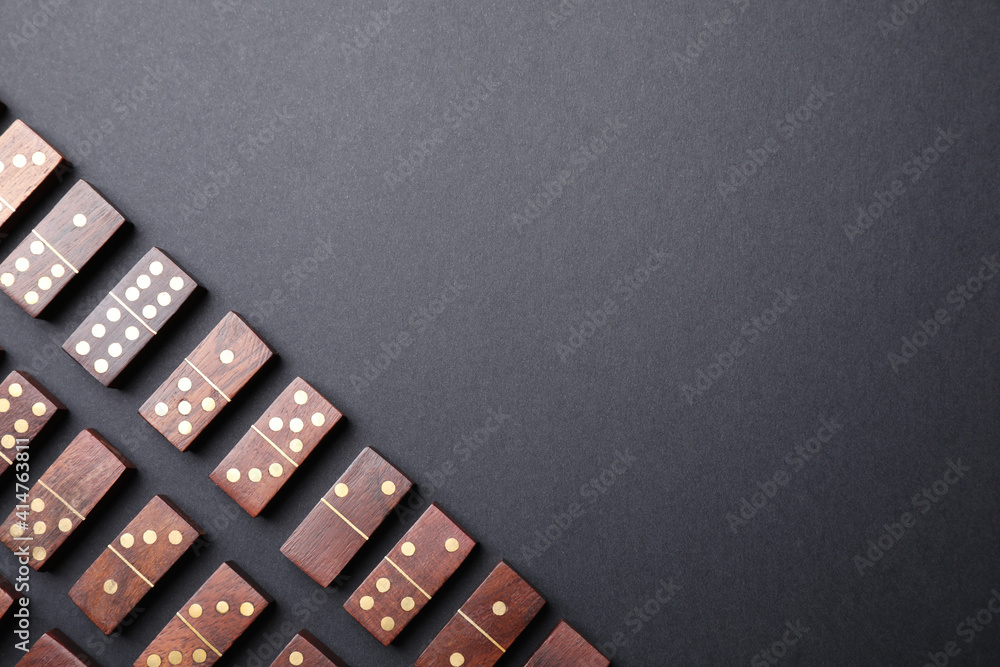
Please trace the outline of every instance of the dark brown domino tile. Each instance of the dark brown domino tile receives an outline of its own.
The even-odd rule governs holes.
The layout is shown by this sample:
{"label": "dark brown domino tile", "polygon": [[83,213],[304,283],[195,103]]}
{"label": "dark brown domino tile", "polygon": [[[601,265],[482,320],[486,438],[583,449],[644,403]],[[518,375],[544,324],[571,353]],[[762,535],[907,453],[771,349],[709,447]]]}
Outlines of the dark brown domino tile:
{"label": "dark brown domino tile", "polygon": [[64,350],[105,386],[111,386],[116,379],[180,309],[197,288],[197,283],[164,252],[158,248],[153,248],[144,256],[81,324],[62,346]]}
{"label": "dark brown domino tile", "polygon": [[0,288],[34,318],[39,316],[55,297],[84,267],[124,224],[125,218],[91,186],[79,180],[38,225],[0,265]]}
{"label": "dark brown domino tile", "polygon": [[[65,161],[61,155],[21,120],[16,120],[0,137],[0,238],[14,222],[21,208],[33,194],[41,194],[51,183],[50,175]],[[0,104],[0,115],[4,106]]]}
{"label": "dark brown domino tile", "polygon": [[328,586],[358,552],[393,509],[410,491],[413,482],[372,449],[366,448],[300,524],[281,548],[281,552],[321,586]]}

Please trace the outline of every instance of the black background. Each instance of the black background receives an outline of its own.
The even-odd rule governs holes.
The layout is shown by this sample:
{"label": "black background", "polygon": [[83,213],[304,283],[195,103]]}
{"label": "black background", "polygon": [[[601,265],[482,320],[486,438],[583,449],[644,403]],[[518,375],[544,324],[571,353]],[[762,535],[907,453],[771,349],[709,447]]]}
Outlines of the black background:
{"label": "black background", "polygon": [[[624,666],[748,664],[796,621],[810,628],[781,662],[806,665],[921,665],[954,640],[962,653],[949,664],[992,665],[1000,660],[999,618],[966,644],[956,627],[1000,589],[997,565],[997,281],[988,282],[961,311],[947,297],[1000,248],[996,219],[1000,9],[992,2],[765,3],[758,0],[491,3],[289,0],[77,2],[6,0],[0,10],[0,97],[9,107],[3,126],[20,117],[75,161],[77,171],[27,215],[2,248],[12,249],[77,177],[95,184],[135,226],[75,282],[44,320],[34,321],[7,299],[0,300],[1,370],[27,369],[58,395],[71,413],[32,447],[32,473],[38,476],[80,429],[95,426],[140,469],[47,572],[31,575],[32,638],[57,625],[105,665],[128,665],[221,561],[234,558],[278,601],[219,664],[249,665],[289,639],[281,624],[311,629],[351,665],[409,665],[501,557],[508,560],[550,603],[499,664],[520,666],[562,616]],[[348,569],[346,585],[324,592],[278,552],[280,544],[364,446],[372,446],[420,482],[423,499],[437,500],[482,546],[392,647],[383,649],[340,607],[413,520],[391,518]],[[164,248],[207,288],[207,295],[164,335],[120,390],[105,390],[58,348],[88,311],[153,244]],[[210,547],[187,559],[151,594],[123,634],[107,640],[66,597],[67,590],[132,516],[157,492],[171,496],[209,531]],[[245,314],[280,355],[190,452],[181,454],[141,420],[136,409],[229,309]],[[208,473],[296,374],[320,388],[349,418],[261,517],[252,520],[208,480]],[[816,432],[822,416],[844,425],[735,535],[726,520]],[[853,559],[906,511],[915,512],[917,524],[862,576]],[[951,458],[971,470],[923,515],[911,499],[942,476]],[[862,234],[848,227],[897,178],[906,192]],[[903,365],[889,360],[942,307],[951,319]],[[959,135],[915,183],[903,166],[936,140],[940,129]],[[511,416],[467,461],[453,448],[485,424],[491,408]],[[720,192],[720,184],[764,145],[773,152],[735,192]],[[413,337],[377,378],[353,381],[402,333]],[[616,285],[649,259],[652,247],[667,255],[629,296]],[[537,537],[575,502],[583,511],[548,547]],[[681,590],[644,620],[632,613],[672,580]],[[809,101],[814,86],[827,92],[789,136],[778,124]],[[592,159],[578,152],[615,119],[618,136]],[[612,464],[618,451],[635,462],[604,477],[601,494],[580,489]],[[0,661],[12,665],[17,656],[9,618],[1,623]],[[429,325],[418,323],[452,282],[458,295]],[[576,171],[557,196],[539,196],[564,168]],[[776,290],[791,290],[792,306],[769,320]],[[528,225],[514,220],[532,201],[547,203]],[[731,362],[724,353],[738,339],[746,350]],[[13,506],[13,480],[7,475],[0,490]],[[17,563],[8,554],[0,571],[13,578]],[[696,396],[700,372],[717,377]],[[751,337],[754,316],[773,322]],[[472,109],[457,127],[454,103]]]}

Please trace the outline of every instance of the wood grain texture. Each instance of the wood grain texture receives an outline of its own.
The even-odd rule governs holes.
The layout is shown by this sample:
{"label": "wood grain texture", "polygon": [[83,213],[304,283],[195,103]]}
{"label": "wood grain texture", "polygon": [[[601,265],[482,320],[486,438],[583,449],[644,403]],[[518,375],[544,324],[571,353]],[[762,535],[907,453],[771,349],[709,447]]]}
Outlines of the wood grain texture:
{"label": "wood grain texture", "polygon": [[171,257],[155,246],[133,267],[79,326],[63,345],[64,350],[105,386],[111,386],[117,378],[179,310],[199,286]]}
{"label": "wood grain texture", "polygon": [[57,413],[66,409],[62,403],[39,382],[30,375],[20,371],[12,371],[0,386],[0,475],[12,465],[18,446],[28,446],[39,434]]}
{"label": "wood grain texture", "polygon": [[88,429],[81,432],[46,471],[30,490],[25,503],[17,505],[4,522],[0,538],[16,555],[27,558],[30,566],[39,571],[126,472],[134,469],[134,465],[122,455],[95,430]]}
{"label": "wood grain texture", "polygon": [[160,579],[204,532],[172,502],[164,496],[155,496],[149,502],[101,554],[69,591],[69,596],[106,635],[110,635]]}
{"label": "wood grain texture", "polygon": [[523,667],[607,667],[611,662],[599,652],[571,627],[563,619]]}
{"label": "wood grain texture", "polygon": [[413,482],[372,449],[366,448],[323,497],[282,546],[280,551],[315,581],[325,587],[335,579],[399,502],[409,493]]}
{"label": "wood grain texture", "polygon": [[385,646],[389,645],[459,567],[477,543],[433,502],[404,536],[347,601],[343,607]]}
{"label": "wood grain texture", "polygon": [[135,667],[166,667],[170,665],[213,665],[247,629],[272,601],[271,597],[234,563],[225,561],[174,616],[134,663]]}
{"label": "wood grain texture", "polygon": [[188,449],[198,436],[275,353],[238,314],[230,312],[220,322],[139,409],[139,414],[181,451]]}
{"label": "wood grain texture", "polygon": [[57,295],[124,224],[125,218],[90,185],[79,180],[52,210],[0,265],[0,288],[33,317],[38,317]]}
{"label": "wood grain texture", "polygon": [[314,388],[301,378],[296,378],[277,398],[211,474],[210,478],[252,516],[256,517],[341,418],[342,414]]}
{"label": "wood grain texture", "polygon": [[17,667],[100,667],[98,663],[81,649],[75,642],[58,629],[52,629],[41,636],[21,660],[17,663]]}
{"label": "wood grain texture", "polygon": [[16,119],[11,126],[0,136],[0,233],[5,233],[16,221],[17,216],[27,205],[32,195],[39,195],[51,185],[51,176],[59,166],[65,163],[65,159],[26,124]]}
{"label": "wood grain texture", "polygon": [[416,667],[453,667],[458,664],[473,667],[492,667],[504,654],[545,604],[545,600],[522,578],[504,562],[500,562],[414,663]]}
{"label": "wood grain texture", "polygon": [[13,606],[22,596],[17,592],[12,584],[4,577],[0,576],[0,620],[10,611]]}
{"label": "wood grain texture", "polygon": [[271,667],[348,667],[346,663],[308,631],[302,630],[295,636],[271,664]]}

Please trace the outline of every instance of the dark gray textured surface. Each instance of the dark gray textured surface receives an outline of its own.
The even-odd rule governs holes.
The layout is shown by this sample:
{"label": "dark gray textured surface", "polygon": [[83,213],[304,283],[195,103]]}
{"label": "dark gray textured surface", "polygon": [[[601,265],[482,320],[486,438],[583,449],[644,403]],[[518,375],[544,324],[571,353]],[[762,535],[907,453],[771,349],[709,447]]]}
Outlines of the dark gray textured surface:
{"label": "dark gray textured surface", "polygon": [[[779,662],[806,665],[921,665],[956,641],[950,664],[987,665],[1000,661],[1000,617],[970,636],[959,624],[983,608],[1000,582],[997,567],[998,460],[997,279],[965,302],[954,290],[1000,249],[996,218],[1000,10],[991,2],[764,3],[757,0],[595,3],[551,0],[536,3],[354,2],[77,2],[6,0],[0,8],[0,100],[41,133],[136,224],[105,262],[80,278],[47,321],[33,321],[5,298],[0,303],[0,369],[34,372],[72,411],[32,453],[38,475],[80,428],[96,427],[138,464],[139,474],[86,528],[51,572],[31,575],[32,632],[59,626],[106,665],[129,664],[221,560],[234,559],[276,596],[277,605],[220,664],[245,665],[290,638],[281,624],[309,628],[353,666],[409,664],[502,556],[551,603],[500,664],[520,665],[561,616],[625,666],[764,664],[756,654],[781,638],[788,622],[810,628]],[[393,647],[384,650],[339,605],[411,523],[391,520],[353,564],[345,587],[324,592],[277,552],[281,543],[363,446],[373,446],[417,479],[483,546]],[[99,298],[154,243],[170,253],[209,290],[121,390],[103,390],[58,347]],[[69,601],[65,592],[123,525],[155,493],[167,493],[208,530],[212,545],[167,578],[122,635],[106,640]],[[134,411],[229,308],[247,315],[282,356],[191,452],[179,454]],[[316,454],[262,517],[252,521],[207,479],[215,465],[292,377],[302,374],[346,413],[350,425]],[[860,575],[853,559],[907,510],[916,521],[871,569]],[[734,535],[725,517],[776,473],[786,484]],[[903,366],[889,359],[940,308],[947,322]],[[934,505],[914,498],[944,474],[950,458],[971,469]],[[903,194],[862,234],[848,228],[896,179]],[[941,129],[958,135],[916,181],[907,163],[936,140]],[[843,426],[808,462],[794,452],[816,434],[822,417]],[[477,450],[462,442],[485,425],[492,409],[510,416]],[[54,192],[0,246],[10,249],[58,198]],[[763,162],[749,178],[720,189],[750,150]],[[633,613],[664,585],[681,588],[649,617]],[[17,656],[9,619],[0,624],[0,661],[10,665]],[[805,122],[782,120],[808,102]],[[617,458],[629,461],[588,488]],[[579,150],[606,130],[608,145]],[[16,564],[8,554],[0,570],[12,578]],[[14,504],[10,475],[0,490]],[[563,533],[547,546],[537,535]]]}

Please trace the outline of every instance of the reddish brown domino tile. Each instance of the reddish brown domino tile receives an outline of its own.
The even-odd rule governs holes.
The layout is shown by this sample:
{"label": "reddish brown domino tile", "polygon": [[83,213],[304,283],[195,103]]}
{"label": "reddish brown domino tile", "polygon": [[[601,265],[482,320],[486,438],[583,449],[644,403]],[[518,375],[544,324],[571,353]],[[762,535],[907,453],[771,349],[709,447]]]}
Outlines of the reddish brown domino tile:
{"label": "reddish brown domino tile", "polygon": [[413,482],[372,449],[366,448],[322,498],[281,547],[281,552],[321,586],[329,586],[361,548],[393,509],[410,491]]}
{"label": "reddish brown domino tile", "polygon": [[443,512],[436,503],[432,504],[347,601],[344,606],[354,618],[384,645],[389,645],[459,567],[477,543]]}
{"label": "reddish brown domino tile", "polygon": [[500,659],[545,604],[545,600],[532,587],[504,562],[500,562],[414,663],[416,667],[445,667],[459,665],[491,667]]}
{"label": "reddish brown domino tile", "polygon": [[155,496],[149,502],[101,554],[69,591],[69,596],[104,633],[109,635],[204,532],[165,496]]}
{"label": "reddish brown domino tile", "polygon": [[81,432],[42,475],[28,493],[23,503],[18,504],[4,522],[0,540],[17,555],[27,559],[27,563],[36,570],[40,569],[88,516],[125,473],[134,470],[134,465],[122,455],[95,430],[88,429]]}
{"label": "reddish brown domino tile", "polygon": [[273,599],[231,561],[220,566],[175,615],[134,662],[134,667],[166,667],[170,665],[212,665],[219,659],[259,616]]}
{"label": "reddish brown domino tile", "polygon": [[607,667],[611,662],[599,652],[563,620],[558,625],[523,667]]}
{"label": "reddish brown domino tile", "polygon": [[296,378],[277,398],[209,476],[212,480],[252,516],[257,516],[340,419],[342,414],[315,389],[301,378]]}
{"label": "reddish brown domino tile", "polygon": [[182,451],[186,450],[217,415],[274,354],[273,350],[261,339],[239,315],[230,311],[222,320],[139,409],[139,414],[176,447]]}

